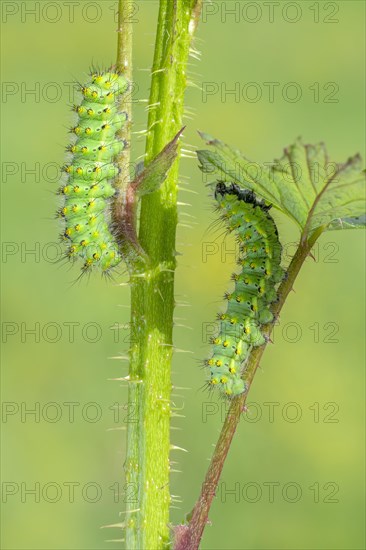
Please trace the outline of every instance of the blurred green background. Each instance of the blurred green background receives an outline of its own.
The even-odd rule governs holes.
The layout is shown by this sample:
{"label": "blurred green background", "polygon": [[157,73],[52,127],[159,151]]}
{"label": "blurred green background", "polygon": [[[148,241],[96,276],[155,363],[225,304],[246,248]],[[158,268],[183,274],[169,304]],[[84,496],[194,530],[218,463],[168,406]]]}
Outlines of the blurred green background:
{"label": "blurred green background", "polygon": [[[127,362],[110,359],[128,349],[129,290],[121,273],[113,284],[94,276],[72,286],[79,269],[52,261],[60,253],[56,245],[59,226],[53,218],[57,203],[57,165],[62,164],[72,116],[69,110],[71,81],[83,81],[91,63],[104,67],[114,61],[116,36],[115,2],[41,2],[3,2],[2,97],[3,364],[2,369],[3,422],[2,427],[2,545],[8,549],[105,549],[123,546],[106,540],[122,538],[118,529],[100,529],[103,525],[121,522],[124,500],[132,496],[124,485],[125,432],[114,428],[122,427],[126,418],[126,387],[109,379],[127,374]],[[249,397],[249,411],[234,440],[202,543],[202,549],[364,549],[364,285],[364,233],[356,232],[329,232],[320,239],[315,262],[309,258],[286,305],[274,335],[275,345],[268,348]],[[207,2],[195,42],[203,60],[191,59],[187,105],[193,112],[184,135],[187,149],[203,146],[195,130],[202,129],[243,150],[252,160],[269,162],[300,134],[307,143],[325,140],[332,160],[343,161],[353,153],[364,152],[364,3],[360,1],[326,2]],[[177,276],[177,299],[190,305],[177,308],[178,325],[175,332],[176,347],[192,352],[175,354],[172,379],[176,387],[174,401],[184,418],[173,419],[172,442],[189,452],[172,452],[179,473],[172,475],[172,494],[180,496],[172,511],[172,522],[179,522],[192,507],[221,426],[225,404],[201,391],[205,373],[197,367],[207,352],[205,323],[213,321],[233,267],[232,256],[222,257],[222,238],[207,227],[214,219],[211,200],[195,159],[185,158],[181,167],[183,185],[180,200],[192,206],[182,206],[177,241],[180,255]],[[147,98],[158,4],[154,1],[135,2],[135,99]],[[284,244],[297,241],[297,230],[278,214],[276,218]],[[135,132],[143,131],[146,121],[145,103],[134,105]],[[144,139],[136,135],[133,149],[134,159],[143,153]],[[215,240],[219,251],[205,258],[201,252]],[[214,82],[214,95],[206,96],[199,90]],[[284,89],[293,99],[295,81],[300,100],[288,102]],[[269,82],[277,82],[273,102],[269,97]],[[224,95],[238,85],[242,96]],[[110,329],[118,323],[123,327],[117,332]]]}

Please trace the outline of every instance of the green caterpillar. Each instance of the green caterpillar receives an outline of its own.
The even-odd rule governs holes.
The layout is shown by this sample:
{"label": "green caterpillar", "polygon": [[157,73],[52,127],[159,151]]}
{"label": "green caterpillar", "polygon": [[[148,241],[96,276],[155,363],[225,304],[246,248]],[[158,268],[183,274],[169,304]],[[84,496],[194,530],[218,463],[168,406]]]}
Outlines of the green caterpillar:
{"label": "green caterpillar", "polygon": [[67,149],[71,156],[70,161],[62,170],[67,174],[58,193],[64,196],[64,203],[57,213],[65,222],[65,229],[61,236],[68,244],[66,255],[69,259],[82,258],[84,272],[98,266],[104,274],[119,264],[122,259],[115,239],[111,230],[110,201],[114,194],[113,179],[118,175],[118,169],[114,163],[115,156],[127,146],[123,141],[116,138],[116,134],[123,126],[127,119],[126,113],[121,112],[120,103],[122,97],[129,88],[129,83],[122,75],[114,72],[96,72],[91,74],[91,81],[80,88],[83,98],[79,105],[73,107],[78,116],[77,125],[70,130],[76,136]]}
{"label": "green caterpillar", "polygon": [[218,314],[219,324],[219,334],[211,340],[213,347],[212,356],[205,361],[210,370],[209,388],[218,387],[224,396],[233,397],[240,395],[245,389],[245,382],[240,376],[242,367],[252,347],[262,345],[265,341],[260,327],[274,319],[269,307],[277,299],[276,284],[283,278],[284,272],[280,265],[282,248],[278,238],[278,232],[274,221],[268,212],[270,207],[258,199],[252,191],[241,188],[234,184],[228,185],[223,182],[218,182],[215,191],[215,198],[218,203],[218,210],[229,232],[235,231],[239,245],[239,258],[237,263],[241,267],[241,271],[232,275],[235,286],[233,292],[224,294],[228,304],[226,312]]}

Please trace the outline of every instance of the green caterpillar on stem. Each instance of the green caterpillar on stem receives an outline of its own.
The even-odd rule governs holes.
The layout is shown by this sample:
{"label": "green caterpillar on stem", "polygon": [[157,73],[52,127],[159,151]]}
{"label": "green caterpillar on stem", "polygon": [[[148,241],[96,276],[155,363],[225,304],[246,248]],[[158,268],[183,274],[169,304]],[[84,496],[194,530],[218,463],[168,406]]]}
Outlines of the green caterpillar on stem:
{"label": "green caterpillar on stem", "polygon": [[130,85],[124,76],[112,69],[105,72],[96,71],[92,72],[90,81],[79,88],[84,99],[72,109],[78,114],[77,124],[70,130],[74,137],[67,149],[71,156],[69,162],[63,169],[66,175],[58,192],[64,198],[64,202],[56,214],[65,221],[65,227],[61,237],[68,245],[65,256],[72,260],[79,258],[83,261],[82,274],[96,267],[106,275],[123,260],[130,266],[136,261],[142,265],[148,259],[138,240],[136,231],[137,217],[137,205],[142,195],[156,191],[164,180],[177,155],[178,140],[184,129],[183,127],[176,135],[150,163],[138,171],[134,180],[126,182],[125,189],[117,195],[114,182],[120,172],[116,160],[119,154],[128,144],[117,136],[127,121],[127,115],[123,108],[123,102]]}
{"label": "green caterpillar on stem", "polygon": [[284,271],[281,267],[281,248],[275,223],[268,211],[271,207],[258,199],[252,191],[220,181],[216,184],[215,193],[218,211],[229,232],[235,232],[239,247],[239,257],[237,262],[241,271],[233,274],[234,288],[233,292],[225,294],[227,309],[225,313],[218,314],[219,326],[218,335],[211,340],[213,354],[204,362],[211,372],[207,385],[211,388],[218,387],[223,396],[234,397],[239,395],[247,388],[241,375],[251,348],[265,344],[265,339],[260,328],[274,319],[269,307],[277,298],[276,285],[283,279]]}
{"label": "green caterpillar on stem", "polygon": [[65,220],[65,227],[62,238],[69,244],[65,255],[71,259],[82,258],[84,272],[96,267],[105,273],[119,264],[122,258],[111,227],[110,202],[115,193],[113,182],[118,173],[118,169],[114,162],[115,157],[126,145],[123,140],[117,139],[116,135],[126,122],[127,116],[121,109],[120,102],[129,87],[128,81],[120,74],[111,71],[91,73],[91,80],[80,89],[83,99],[74,109],[78,116],[77,124],[71,130],[75,137],[67,149],[71,156],[70,162],[62,169],[66,174],[66,180],[62,184],[59,192],[64,198],[64,203],[57,215]]}

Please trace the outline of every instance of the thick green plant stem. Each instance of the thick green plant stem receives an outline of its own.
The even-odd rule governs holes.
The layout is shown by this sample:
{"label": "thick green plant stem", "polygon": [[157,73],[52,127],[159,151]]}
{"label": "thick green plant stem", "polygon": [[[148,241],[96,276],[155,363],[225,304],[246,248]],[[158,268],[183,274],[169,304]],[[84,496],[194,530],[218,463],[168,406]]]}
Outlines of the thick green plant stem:
{"label": "thick green plant stem", "polygon": [[[247,384],[247,390],[237,398],[232,400],[218,440],[204,481],[202,486],[200,495],[193,509],[189,515],[189,521],[187,525],[180,525],[175,528],[175,550],[198,550],[204,530],[208,522],[208,515],[229,449],[236,430],[241,418],[249,391],[260,361],[267,344],[260,347],[254,348],[249,357],[244,377]],[[292,288],[296,278],[304,262],[309,255],[312,247],[324,228],[320,228],[318,232],[312,235],[309,240],[301,241],[287,271],[287,276],[281,284],[278,290],[278,300],[272,308],[274,318],[273,322],[263,327],[263,334],[269,338],[279,314]]]}
{"label": "thick green plant stem", "polygon": [[[171,363],[173,351],[172,341],[174,301],[174,272],[176,264],[175,240],[177,221],[177,186],[179,163],[179,154],[159,191],[143,197],[141,205],[139,240],[149,259],[144,266],[134,270],[130,275],[131,291],[131,336],[129,386],[130,421],[127,432],[127,456],[125,466],[128,494],[133,495],[127,503],[126,526],[126,547],[130,550],[140,549],[159,550],[167,547],[170,539],[169,524],[169,509],[171,502],[169,488],[169,471],[171,399]],[[145,163],[151,161],[182,127],[187,64],[192,35],[191,17],[196,15],[197,2],[192,0],[160,0],[158,23],[151,83]]]}

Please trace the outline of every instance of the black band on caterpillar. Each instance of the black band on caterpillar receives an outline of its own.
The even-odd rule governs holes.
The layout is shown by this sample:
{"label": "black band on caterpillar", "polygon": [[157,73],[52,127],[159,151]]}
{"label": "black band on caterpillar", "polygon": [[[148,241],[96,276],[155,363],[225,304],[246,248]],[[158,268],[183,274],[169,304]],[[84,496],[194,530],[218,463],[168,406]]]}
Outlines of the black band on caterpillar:
{"label": "black band on caterpillar", "polygon": [[250,204],[261,207],[264,210],[269,210],[273,205],[266,205],[264,200],[258,199],[253,191],[248,189],[244,189],[240,188],[237,184],[232,183],[231,185],[227,186],[225,182],[220,181],[216,184],[215,193],[215,199],[218,200],[218,195],[224,196],[229,194],[236,195],[238,199]]}
{"label": "black band on caterpillar", "polygon": [[119,102],[129,87],[128,81],[121,75],[114,72],[92,73],[90,82],[81,87],[83,98],[81,104],[73,107],[78,116],[78,122],[71,131],[76,137],[67,149],[72,156],[69,163],[63,169],[67,176],[59,191],[64,197],[64,203],[58,212],[58,216],[64,219],[66,227],[61,237],[70,243],[65,256],[71,258],[79,257],[84,261],[83,270],[87,270],[95,266],[106,272],[120,263],[121,257],[116,241],[110,229],[110,201],[114,194],[113,180],[119,172],[114,162],[115,157],[125,146],[124,141],[116,139],[116,134],[123,126],[127,118],[126,113],[120,111]]}
{"label": "black band on caterpillar", "polygon": [[245,382],[240,376],[243,365],[252,347],[264,344],[265,340],[260,327],[274,319],[269,307],[277,298],[276,286],[283,277],[284,272],[280,265],[282,248],[278,238],[278,232],[274,221],[268,212],[271,207],[261,200],[250,190],[220,181],[216,184],[215,195],[221,217],[230,232],[235,231],[239,245],[239,256],[238,261],[241,271],[232,275],[235,287],[233,292],[224,294],[228,303],[226,312],[218,315],[219,323],[219,333],[211,342],[213,346],[212,355],[205,363],[210,369],[209,387],[217,386],[225,396],[234,397],[241,394],[245,389]]}

